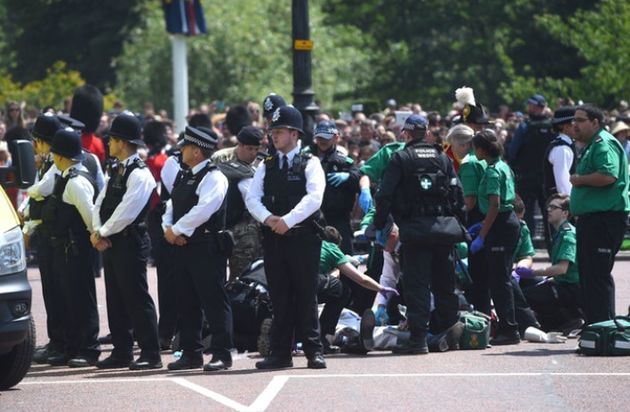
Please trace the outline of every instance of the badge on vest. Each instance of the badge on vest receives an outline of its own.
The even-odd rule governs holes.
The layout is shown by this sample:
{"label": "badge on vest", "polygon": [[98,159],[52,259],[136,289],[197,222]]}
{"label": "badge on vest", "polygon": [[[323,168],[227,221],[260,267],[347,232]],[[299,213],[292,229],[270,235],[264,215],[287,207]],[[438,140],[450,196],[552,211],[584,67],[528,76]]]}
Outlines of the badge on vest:
{"label": "badge on vest", "polygon": [[292,173],[288,173],[287,176],[287,180],[290,181],[299,181],[301,180],[301,176],[297,174]]}
{"label": "badge on vest", "polygon": [[414,150],[416,157],[421,158],[433,158],[437,157],[438,154],[436,149],[432,148],[415,148]]}

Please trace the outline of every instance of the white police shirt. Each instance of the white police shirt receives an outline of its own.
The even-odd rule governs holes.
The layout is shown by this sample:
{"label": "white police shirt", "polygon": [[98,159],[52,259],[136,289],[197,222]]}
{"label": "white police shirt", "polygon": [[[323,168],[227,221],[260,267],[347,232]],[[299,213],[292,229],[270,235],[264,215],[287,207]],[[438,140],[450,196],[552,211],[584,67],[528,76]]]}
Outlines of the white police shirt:
{"label": "white police shirt", "polygon": [[[553,171],[557,192],[561,194],[571,194],[572,185],[570,182],[570,168],[573,162],[574,154],[570,147],[564,145],[560,145],[553,148],[548,155],[548,161],[553,165]],[[560,133],[559,137],[568,144],[572,143],[571,138],[565,134]]]}
{"label": "white police shirt", "polygon": [[[62,196],[62,202],[72,205],[76,207],[88,231],[92,232],[93,228],[92,223],[92,215],[94,207],[93,199],[95,194],[93,185],[87,178],[79,174],[78,176],[68,180]],[[62,172],[62,178],[64,178],[69,174],[71,170],[76,170],[88,173],[87,169],[79,163],[77,163]]]}
{"label": "white police shirt", "polygon": [[181,169],[177,156],[169,156],[165,162],[161,170],[160,176],[161,182],[164,186],[170,195],[172,191],[176,177]]}
{"label": "white police shirt", "polygon": [[[130,174],[126,183],[126,190],[120,203],[106,222],[101,222],[100,213],[101,206],[107,191],[107,184],[112,177],[108,177],[105,186],[101,191],[96,201],[92,216],[94,231],[97,231],[101,237],[107,237],[113,235],[122,231],[134,221],[142,211],[149,200],[153,191],[157,185],[148,167],[143,168],[135,168]],[[125,169],[139,158],[138,154],[134,154],[120,163]]]}
{"label": "white police shirt", "polygon": [[[220,209],[227,194],[228,186],[228,181],[224,174],[217,169],[207,173],[200,182],[195,192],[199,199],[196,205],[176,222],[173,222],[173,210],[172,199],[169,199],[166,205],[166,210],[162,218],[162,227],[165,232],[170,225],[173,232],[176,236],[182,235],[191,236],[198,227],[207,222],[214,213]],[[195,175],[208,165],[209,160],[205,160],[192,168],[191,173]]]}
{"label": "white police shirt", "polygon": [[[319,209],[322,203],[323,198],[326,185],[325,175],[321,165],[320,161],[316,156],[312,156],[308,161],[305,169],[306,185],[306,194],[294,208],[288,213],[281,217],[289,229],[300,223],[309,217]],[[246,200],[246,205],[249,211],[259,222],[264,223],[264,221],[273,214],[262,204],[262,198],[264,194],[264,181],[266,170],[264,161],[262,162],[257,169],[250,185]],[[292,166],[293,160],[300,150],[298,146],[286,154],[278,153],[279,167],[282,167],[283,157],[287,156],[289,168]]]}

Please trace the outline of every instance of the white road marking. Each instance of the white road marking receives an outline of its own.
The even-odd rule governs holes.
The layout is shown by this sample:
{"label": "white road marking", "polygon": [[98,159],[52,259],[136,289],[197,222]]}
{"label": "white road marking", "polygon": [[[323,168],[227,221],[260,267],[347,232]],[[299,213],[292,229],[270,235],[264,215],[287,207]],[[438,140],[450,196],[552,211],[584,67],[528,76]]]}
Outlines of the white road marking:
{"label": "white road marking", "polygon": [[266,410],[290,379],[313,379],[358,378],[419,377],[417,378],[429,377],[433,378],[438,377],[534,377],[546,376],[567,377],[575,376],[580,377],[600,376],[609,377],[630,377],[630,372],[543,372],[489,373],[418,373],[410,374],[398,373],[349,374],[303,375],[275,375],[268,385],[258,396],[251,405],[247,406],[225,396],[197,384],[193,383],[182,377],[142,378],[112,378],[76,380],[24,380],[18,385],[47,385],[80,384],[132,383],[139,382],[172,382],[209,398],[227,407],[239,412],[260,412]]}

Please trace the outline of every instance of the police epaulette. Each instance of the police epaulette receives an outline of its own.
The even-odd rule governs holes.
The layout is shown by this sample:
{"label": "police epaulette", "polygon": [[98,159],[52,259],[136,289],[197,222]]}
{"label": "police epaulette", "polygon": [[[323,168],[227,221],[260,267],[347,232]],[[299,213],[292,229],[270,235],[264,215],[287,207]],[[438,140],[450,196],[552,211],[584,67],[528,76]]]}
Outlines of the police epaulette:
{"label": "police epaulette", "polygon": [[209,172],[215,169],[217,169],[217,165],[214,162],[210,161],[209,161],[206,166],[206,167],[208,171]]}
{"label": "police epaulette", "polygon": [[139,157],[134,159],[133,163],[137,165],[138,168],[142,168],[147,167],[145,162],[141,159]]}

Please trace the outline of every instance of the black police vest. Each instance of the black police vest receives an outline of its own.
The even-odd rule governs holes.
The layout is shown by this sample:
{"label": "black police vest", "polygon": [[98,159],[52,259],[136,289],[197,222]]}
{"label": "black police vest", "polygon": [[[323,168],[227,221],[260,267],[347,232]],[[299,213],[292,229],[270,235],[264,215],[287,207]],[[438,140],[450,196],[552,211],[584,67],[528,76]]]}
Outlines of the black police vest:
{"label": "black police vest", "polygon": [[577,151],[574,142],[568,143],[560,137],[556,137],[549,145],[545,153],[544,158],[543,170],[544,176],[544,188],[546,197],[557,193],[557,186],[553,170],[553,166],[548,159],[550,153],[555,147],[566,146],[570,148],[573,154],[573,160],[569,170],[570,174],[574,174],[576,169],[577,161]]}
{"label": "black police vest", "polygon": [[[217,170],[217,166],[210,161],[206,166],[196,174],[192,175],[190,171],[180,171],[176,180],[171,194],[171,198],[173,209],[173,222],[175,223],[195,206],[199,202],[199,197],[196,193],[197,188],[206,174],[214,170]],[[225,229],[226,201],[224,200],[220,208],[211,216],[209,220],[196,228],[192,236],[188,237],[189,241],[199,241],[210,240],[219,231]]]}
{"label": "black police vest", "polygon": [[[29,215],[32,220],[38,220],[42,218],[42,212],[48,198],[48,196],[41,200],[29,199]],[[38,176],[40,181],[46,173],[51,168],[54,163],[51,159],[46,159],[48,160],[43,161],[38,171]]]}
{"label": "black police vest", "polygon": [[[120,172],[122,165],[120,164],[116,167],[112,169],[112,174],[108,182],[105,195],[100,208],[99,216],[103,225],[111,217],[117,207],[121,202],[127,190],[127,182],[130,175],[135,169],[142,169],[146,168],[146,164],[141,159],[137,158],[124,170],[124,174]],[[144,207],[134,221],[129,225],[137,225],[143,222],[148,211],[150,201],[150,197]]]}
{"label": "black police vest", "polygon": [[56,238],[67,238],[70,236],[84,236],[88,234],[88,230],[77,208],[73,205],[63,202],[63,194],[69,180],[75,178],[80,175],[86,178],[94,188],[95,196],[97,192],[96,185],[89,173],[72,169],[64,178],[58,178],[55,184],[53,192],[49,198],[42,212],[42,219],[44,224],[48,225],[51,235]]}
{"label": "black police vest", "polygon": [[227,178],[229,183],[226,199],[226,228],[231,228],[244,218],[246,211],[246,207],[241,194],[239,190],[238,185],[243,179],[252,178],[254,174],[253,168],[238,161],[233,161],[218,164],[217,166]]}
{"label": "black police vest", "polygon": [[449,202],[450,182],[448,171],[449,163],[448,155],[444,154],[439,146],[419,142],[408,146],[400,152],[402,169],[401,181],[394,193],[394,201],[392,205],[392,214],[396,220],[409,220],[417,217],[428,216],[453,216],[453,208]]}
{"label": "black police vest", "polygon": [[81,163],[88,171],[89,175],[91,176],[93,181],[96,181],[98,170],[100,167],[96,159],[89,151],[83,150],[83,153],[85,156]]}
{"label": "black police vest", "polygon": [[[265,159],[265,166],[266,170],[263,184],[264,192],[262,199],[262,203],[273,215],[282,216],[290,212],[300,201],[306,194],[306,180],[305,171],[308,161],[313,155],[305,153],[295,155],[292,165],[285,172],[279,167],[278,153]],[[319,210],[304,221],[305,222],[312,220],[319,216]]]}
{"label": "black police vest", "polygon": [[[356,195],[358,191],[358,185],[353,185],[343,184],[337,187],[327,184],[322,203],[321,210],[325,216],[348,216],[353,210]],[[348,161],[346,156],[334,149],[331,153],[325,155],[321,161],[321,165],[325,174],[341,172],[349,172],[352,167],[352,163]],[[318,150],[316,146],[311,148],[311,153],[317,154]]]}
{"label": "black police vest", "polygon": [[542,117],[544,118],[533,118],[527,121],[527,129],[523,137],[524,141],[511,165],[516,175],[519,186],[533,189],[540,188],[543,183],[543,164],[545,160],[544,155],[554,135],[550,118]]}

